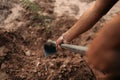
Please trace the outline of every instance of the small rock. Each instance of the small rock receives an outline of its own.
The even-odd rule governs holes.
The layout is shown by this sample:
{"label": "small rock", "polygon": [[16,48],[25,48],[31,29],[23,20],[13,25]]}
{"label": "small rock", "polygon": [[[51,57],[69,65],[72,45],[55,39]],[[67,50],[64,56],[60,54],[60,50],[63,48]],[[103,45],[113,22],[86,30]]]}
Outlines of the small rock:
{"label": "small rock", "polygon": [[9,49],[5,48],[5,46],[1,47],[0,48],[0,56],[5,56],[6,55],[5,52],[9,51],[7,50]]}
{"label": "small rock", "polygon": [[37,54],[35,52],[31,52],[32,57],[33,56]]}
{"label": "small rock", "polygon": [[38,67],[40,63],[38,60],[36,63],[36,67]]}
{"label": "small rock", "polygon": [[29,50],[25,52],[26,57],[27,56],[31,56],[31,50],[30,52]]}
{"label": "small rock", "polygon": [[49,62],[50,67],[51,66],[53,66],[55,65],[51,62]]}
{"label": "small rock", "polygon": [[64,63],[61,67],[61,68],[65,68],[66,66]]}
{"label": "small rock", "polygon": [[1,65],[1,69],[4,69],[6,66],[4,63]]}

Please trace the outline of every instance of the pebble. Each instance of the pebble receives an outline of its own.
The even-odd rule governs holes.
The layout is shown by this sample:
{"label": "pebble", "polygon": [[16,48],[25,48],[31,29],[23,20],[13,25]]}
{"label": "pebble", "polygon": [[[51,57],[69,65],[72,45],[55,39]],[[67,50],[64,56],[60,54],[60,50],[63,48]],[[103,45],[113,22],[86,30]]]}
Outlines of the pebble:
{"label": "pebble", "polygon": [[31,56],[31,52],[29,50],[25,52],[26,57],[27,56]]}
{"label": "pebble", "polygon": [[1,65],[1,69],[4,69],[6,66],[4,63]]}
{"label": "pebble", "polygon": [[2,47],[0,47],[0,56],[5,56],[6,54],[4,53],[8,51],[9,50],[5,48],[5,46]]}

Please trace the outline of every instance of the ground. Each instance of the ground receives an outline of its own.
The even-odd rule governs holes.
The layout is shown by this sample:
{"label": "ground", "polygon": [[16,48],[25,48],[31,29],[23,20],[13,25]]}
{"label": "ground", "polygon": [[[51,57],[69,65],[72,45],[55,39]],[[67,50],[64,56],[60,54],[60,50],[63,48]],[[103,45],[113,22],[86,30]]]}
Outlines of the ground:
{"label": "ground", "polygon": [[[0,3],[0,33],[0,79],[3,80],[95,80],[95,79],[97,75],[96,70],[94,74],[86,62],[84,58],[82,58],[80,54],[67,51],[67,50],[63,51],[59,51],[58,54],[47,57],[44,56],[44,52],[43,47],[47,40],[49,39],[56,40],[59,36],[70,28],[77,20],[79,15],[76,16],[72,14],[73,15],[62,14],[58,14],[56,10],[60,9],[56,6],[56,8],[54,5],[58,4],[57,0],[56,1],[52,0],[23,0],[19,1],[13,0],[6,1],[8,0],[1,0]],[[81,45],[85,46],[89,46],[95,35],[101,28],[103,26],[103,22],[106,22],[106,18],[102,18],[91,30],[78,37],[77,39],[73,40],[71,44]],[[90,2],[95,0],[84,0],[90,5],[94,2],[90,3]],[[84,1],[82,0],[81,0],[82,2],[86,5]]]}

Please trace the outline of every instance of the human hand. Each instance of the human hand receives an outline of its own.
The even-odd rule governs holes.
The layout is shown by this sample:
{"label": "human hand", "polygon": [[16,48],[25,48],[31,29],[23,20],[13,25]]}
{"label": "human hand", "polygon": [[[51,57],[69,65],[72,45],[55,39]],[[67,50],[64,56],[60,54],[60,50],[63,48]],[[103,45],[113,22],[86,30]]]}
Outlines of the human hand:
{"label": "human hand", "polygon": [[62,50],[61,45],[61,44],[68,43],[66,39],[65,41],[64,34],[60,36],[56,41],[56,47],[58,50]]}

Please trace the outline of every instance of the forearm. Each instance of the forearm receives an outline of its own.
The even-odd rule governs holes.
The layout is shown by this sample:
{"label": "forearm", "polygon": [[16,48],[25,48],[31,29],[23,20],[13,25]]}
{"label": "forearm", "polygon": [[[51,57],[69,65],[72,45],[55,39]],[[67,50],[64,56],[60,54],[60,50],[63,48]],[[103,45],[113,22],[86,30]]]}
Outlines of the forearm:
{"label": "forearm", "polygon": [[[106,14],[109,10],[117,1],[109,4],[99,4],[101,3],[100,0],[99,0],[97,1],[96,2],[96,3],[82,15],[75,25],[66,32],[64,34],[64,39],[65,37],[66,41],[70,41],[79,35],[85,32],[91,28],[95,23],[96,25],[96,23],[102,16]],[[111,2],[110,0],[109,2]]]}
{"label": "forearm", "polygon": [[87,9],[89,10],[85,12],[75,24],[75,25],[71,28],[64,34],[64,39],[65,37],[66,41],[70,41],[76,37],[80,34],[84,33],[85,32],[91,28],[102,16],[101,14],[97,14],[98,12],[94,10],[94,6],[93,6],[89,9]]}

